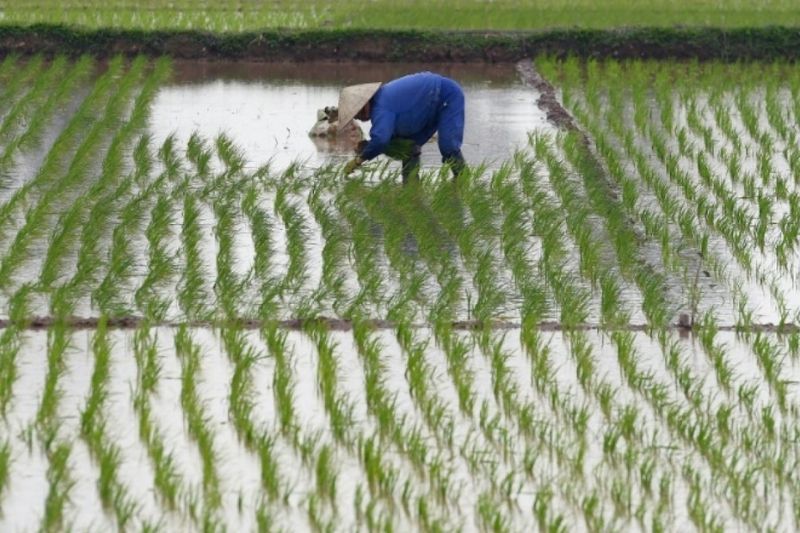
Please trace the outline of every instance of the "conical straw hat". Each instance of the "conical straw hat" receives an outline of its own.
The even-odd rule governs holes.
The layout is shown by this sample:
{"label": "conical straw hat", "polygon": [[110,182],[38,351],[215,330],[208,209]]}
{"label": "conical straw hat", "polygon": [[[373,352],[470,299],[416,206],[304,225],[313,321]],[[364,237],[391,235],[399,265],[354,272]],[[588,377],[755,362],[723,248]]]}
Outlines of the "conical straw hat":
{"label": "conical straw hat", "polygon": [[351,122],[358,113],[367,103],[377,91],[381,85],[380,81],[346,87],[341,91],[339,99],[338,110],[339,115],[338,120],[338,128],[341,129]]}

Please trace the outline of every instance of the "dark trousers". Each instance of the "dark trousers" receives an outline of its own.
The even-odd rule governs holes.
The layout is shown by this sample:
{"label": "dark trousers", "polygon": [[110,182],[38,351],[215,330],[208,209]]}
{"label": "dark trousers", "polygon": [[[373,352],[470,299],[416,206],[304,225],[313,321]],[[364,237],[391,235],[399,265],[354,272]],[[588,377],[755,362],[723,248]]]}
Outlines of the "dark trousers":
{"label": "dark trousers", "polygon": [[[416,179],[419,171],[421,150],[420,146],[414,145],[410,154],[401,159],[402,167],[402,179],[404,184],[408,183],[411,179]],[[449,165],[455,179],[466,167],[466,163],[459,149],[456,153],[451,153],[449,156],[443,157],[443,162]]]}

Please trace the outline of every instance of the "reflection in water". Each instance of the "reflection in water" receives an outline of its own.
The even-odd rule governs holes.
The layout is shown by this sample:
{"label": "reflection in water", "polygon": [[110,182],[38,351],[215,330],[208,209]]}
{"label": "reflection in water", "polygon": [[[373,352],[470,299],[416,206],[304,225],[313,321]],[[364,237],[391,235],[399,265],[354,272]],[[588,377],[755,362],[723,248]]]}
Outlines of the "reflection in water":
{"label": "reflection in water", "polygon": [[473,63],[475,64],[403,62],[380,63],[338,62],[305,62],[301,63],[279,62],[275,63],[248,61],[227,62],[223,61],[206,61],[176,60],[173,64],[173,79],[178,84],[204,84],[211,80],[219,80],[249,82],[258,82],[269,80],[275,83],[286,82],[296,82],[312,85],[333,85],[341,86],[393,79],[411,73],[430,70],[466,83],[479,82],[488,82],[502,88],[518,83],[517,74],[512,66],[505,64]]}
{"label": "reflection in water", "polygon": [[354,153],[359,142],[346,136],[324,137],[310,136],[311,141],[314,145],[317,151],[322,155],[350,155]]}
{"label": "reflection in water", "polygon": [[317,121],[309,131],[309,135],[316,148],[319,152],[328,153],[351,154],[356,150],[364,138],[364,133],[355,121],[351,121],[343,127],[339,126],[337,107],[331,106],[317,110]]}
{"label": "reflection in water", "polygon": [[[149,129],[157,143],[174,131],[179,142],[184,143],[195,130],[208,139],[224,132],[243,150],[245,157],[253,168],[270,160],[275,168],[284,168],[295,160],[312,167],[345,161],[352,155],[351,149],[343,143],[318,145],[308,135],[320,108],[337,103],[340,88],[348,84],[374,80],[388,80],[407,73],[422,70],[435,70],[456,79],[464,88],[466,99],[466,123],[463,153],[471,165],[484,161],[495,167],[517,148],[526,145],[528,131],[551,128],[536,104],[537,93],[519,83],[511,66],[475,65],[420,65],[398,64],[375,65],[339,64],[286,64],[178,62],[173,82],[160,90],[151,112]],[[423,148],[422,162],[424,166],[439,166],[440,158],[434,139]]]}

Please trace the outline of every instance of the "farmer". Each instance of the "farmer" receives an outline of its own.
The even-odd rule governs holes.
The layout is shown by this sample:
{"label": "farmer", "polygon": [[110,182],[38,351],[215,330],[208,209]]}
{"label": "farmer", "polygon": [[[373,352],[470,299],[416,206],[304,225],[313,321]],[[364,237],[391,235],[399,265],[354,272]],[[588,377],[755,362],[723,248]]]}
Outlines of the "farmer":
{"label": "farmer", "polygon": [[339,102],[339,128],[344,128],[354,118],[362,121],[371,120],[370,141],[359,143],[358,155],[345,166],[344,173],[349,174],[364,162],[372,159],[381,154],[401,160],[403,182],[416,177],[420,163],[421,148],[437,131],[439,148],[443,162],[450,165],[454,176],[458,176],[466,166],[461,150],[464,126],[464,94],[459,85],[451,79],[429,72],[423,72],[402,77],[384,84],[377,82],[346,87],[341,92]]}

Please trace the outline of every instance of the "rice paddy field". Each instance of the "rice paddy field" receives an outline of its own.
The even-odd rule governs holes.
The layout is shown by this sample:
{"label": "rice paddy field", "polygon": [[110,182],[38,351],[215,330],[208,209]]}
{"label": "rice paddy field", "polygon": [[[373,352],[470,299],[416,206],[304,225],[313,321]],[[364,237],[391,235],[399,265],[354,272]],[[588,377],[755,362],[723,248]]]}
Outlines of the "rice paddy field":
{"label": "rice paddy field", "polygon": [[[377,161],[347,179],[340,173],[344,155],[310,157],[294,132],[278,138],[283,110],[302,100],[312,125],[315,107],[335,95],[333,82],[277,83],[277,73],[258,75],[275,83],[185,79],[185,68],[164,59],[8,57],[0,67],[0,531],[208,530],[317,531],[792,531],[800,527],[799,371],[800,325],[800,71],[791,63],[536,60],[532,66],[552,85],[569,118],[549,123],[538,92],[517,82],[463,82],[474,127],[467,134],[471,171],[454,182],[446,168],[427,167],[418,185],[400,186],[397,164]],[[234,115],[240,98],[267,102],[260,123],[220,132],[214,113]],[[504,112],[525,118],[510,132],[473,133]],[[187,103],[188,115],[176,112],[175,97]]]}
{"label": "rice paddy field", "polygon": [[774,26],[797,26],[800,22],[800,8],[794,0],[493,0],[372,0],[368,2],[356,0],[308,0],[301,2],[286,0],[219,0],[214,2],[191,0],[148,0],[133,2],[129,0],[0,0],[0,25],[61,24],[86,28],[120,28],[149,30],[172,29],[235,32],[276,28],[337,30],[345,28],[388,29],[519,30],[566,28],[672,27],[677,26],[739,28]]}

